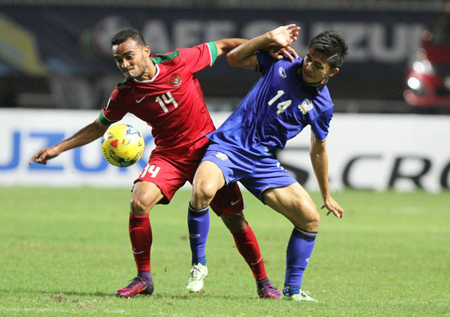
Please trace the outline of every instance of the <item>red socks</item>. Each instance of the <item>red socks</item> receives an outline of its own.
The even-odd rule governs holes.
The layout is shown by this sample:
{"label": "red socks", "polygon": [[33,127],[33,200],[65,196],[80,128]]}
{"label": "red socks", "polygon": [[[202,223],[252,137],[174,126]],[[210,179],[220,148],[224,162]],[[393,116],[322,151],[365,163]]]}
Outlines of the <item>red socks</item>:
{"label": "red socks", "polygon": [[261,280],[267,277],[267,275],[261,253],[260,252],[259,246],[253,231],[247,223],[247,227],[244,231],[237,233],[233,234],[234,239],[238,250],[245,260],[249,266],[253,273],[254,278],[257,280]]}
{"label": "red socks", "polygon": [[129,224],[129,233],[136,265],[138,271],[150,271],[150,250],[152,242],[152,233],[149,218],[149,216],[135,216],[130,213]]}
{"label": "red socks", "polygon": [[[138,271],[150,271],[150,250],[152,242],[152,233],[149,218],[149,216],[135,216],[130,214],[129,223],[129,233],[136,265]],[[252,229],[247,224],[247,228],[241,232],[233,234],[234,239],[238,250],[249,266],[253,273],[254,278],[257,280],[261,280],[267,277],[264,264],[257,240]]]}

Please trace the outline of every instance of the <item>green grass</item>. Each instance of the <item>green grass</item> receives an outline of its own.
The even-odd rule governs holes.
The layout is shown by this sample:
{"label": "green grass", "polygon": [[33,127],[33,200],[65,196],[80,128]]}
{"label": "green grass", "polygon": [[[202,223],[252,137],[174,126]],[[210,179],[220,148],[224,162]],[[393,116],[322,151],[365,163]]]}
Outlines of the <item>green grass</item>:
{"label": "green grass", "polygon": [[[129,189],[98,189],[0,188],[0,316],[61,316],[68,315],[91,316],[300,316],[450,316],[450,244],[450,192],[433,195],[422,192],[409,193],[345,191],[334,196],[345,209],[345,217],[341,219],[323,215],[317,243],[303,283],[303,289],[308,290],[320,303],[298,303],[258,299],[251,272],[234,247],[233,239],[219,219],[212,214],[210,235],[207,246],[209,275],[206,281],[206,292],[202,294],[187,294],[184,288],[190,266],[190,252],[187,236],[186,213],[190,191],[179,191],[169,206],[157,206],[151,213],[154,242],[152,252],[152,271],[156,289],[152,296],[129,299],[116,298],[113,293],[135,276],[135,270],[128,234],[128,213]],[[259,240],[269,276],[276,286],[282,287],[284,278],[285,250],[292,226],[283,218],[245,192],[247,205],[246,216]],[[314,193],[313,198],[319,204],[319,196]]]}

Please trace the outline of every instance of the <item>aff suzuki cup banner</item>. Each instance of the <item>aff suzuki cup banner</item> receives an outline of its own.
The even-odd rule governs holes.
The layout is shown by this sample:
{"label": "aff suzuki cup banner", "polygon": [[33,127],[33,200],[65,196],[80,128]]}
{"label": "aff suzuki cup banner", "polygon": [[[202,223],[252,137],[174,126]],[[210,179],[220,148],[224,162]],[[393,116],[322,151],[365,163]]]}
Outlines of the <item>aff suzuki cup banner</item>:
{"label": "aff suzuki cup banner", "polygon": [[[421,189],[431,192],[439,192],[445,189],[450,189],[450,148],[446,141],[450,124],[450,116],[419,115],[369,114],[346,114],[336,113],[333,118],[327,143],[329,166],[330,187],[332,191],[350,188],[381,191],[391,189],[402,191]],[[55,144],[77,132],[80,128],[94,121],[100,115],[98,111],[0,109],[0,186],[64,186],[123,187],[130,186],[145,167],[150,153],[154,146],[151,128],[145,123],[131,115],[127,115],[120,123],[131,124],[141,132],[145,139],[146,149],[143,158],[133,166],[126,168],[119,168],[111,165],[103,158],[100,146],[100,139],[82,147],[65,152],[44,165],[34,163],[29,165],[30,158],[42,148]],[[318,187],[309,156],[310,128],[306,129],[287,144],[286,148],[278,153],[278,157],[283,167],[291,173],[308,190],[317,191]],[[214,121],[217,127],[226,119],[229,113],[212,113]]]}
{"label": "aff suzuki cup banner", "polygon": [[[34,93],[37,86],[50,95],[48,103],[58,97],[56,107],[92,109],[97,108],[98,93],[109,95],[110,89],[104,82],[120,74],[111,55],[111,38],[120,30],[132,27],[141,31],[153,54],[169,52],[182,47],[189,47],[205,42],[228,38],[252,38],[282,25],[294,23],[301,27],[298,40],[291,45],[302,58],[307,54],[310,39],[323,31],[332,29],[340,31],[346,39],[349,47],[349,55],[339,75],[339,80],[331,80],[329,86],[335,99],[401,99],[408,63],[415,55],[420,43],[421,34],[437,21],[443,12],[426,9],[413,11],[406,7],[402,10],[373,10],[298,8],[265,9],[254,6],[250,8],[189,8],[151,7],[152,1],[147,1],[149,6],[127,5],[125,0],[123,6],[70,5],[0,5],[0,75],[8,78],[7,84],[17,86],[22,107],[40,107],[49,105],[32,105],[39,102],[22,92]],[[213,66],[198,73],[206,96],[222,96],[242,98],[258,77],[256,72],[243,71],[229,66],[222,56]],[[67,80],[84,92],[79,96],[64,93]],[[84,78],[78,81],[66,79],[71,77]],[[30,83],[17,75],[31,78]]]}

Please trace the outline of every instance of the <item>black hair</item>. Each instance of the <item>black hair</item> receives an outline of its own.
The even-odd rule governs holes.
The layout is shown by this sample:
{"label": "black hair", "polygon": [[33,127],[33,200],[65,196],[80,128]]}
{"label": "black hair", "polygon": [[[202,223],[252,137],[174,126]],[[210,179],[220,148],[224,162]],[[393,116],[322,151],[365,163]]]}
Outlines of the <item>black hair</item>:
{"label": "black hair", "polygon": [[311,39],[310,44],[310,48],[314,48],[318,52],[325,55],[329,58],[329,63],[331,68],[340,68],[343,64],[348,54],[348,47],[344,38],[339,31],[330,30],[323,32]]}
{"label": "black hair", "polygon": [[146,46],[145,40],[144,39],[141,33],[136,29],[130,28],[132,29],[126,29],[119,32],[112,38],[111,42],[111,46],[116,45],[122,44],[123,43],[129,39],[133,39],[135,42],[141,46]]}

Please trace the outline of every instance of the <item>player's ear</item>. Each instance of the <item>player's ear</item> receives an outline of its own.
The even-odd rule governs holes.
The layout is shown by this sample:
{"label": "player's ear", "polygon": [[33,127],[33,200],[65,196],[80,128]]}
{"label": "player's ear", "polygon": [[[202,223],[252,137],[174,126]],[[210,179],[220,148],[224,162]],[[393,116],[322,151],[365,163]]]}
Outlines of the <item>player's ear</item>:
{"label": "player's ear", "polygon": [[334,76],[338,73],[340,69],[338,68],[332,68],[330,71],[329,77],[333,77]]}
{"label": "player's ear", "polygon": [[144,49],[145,54],[146,56],[150,56],[151,50],[149,46],[145,46]]}

